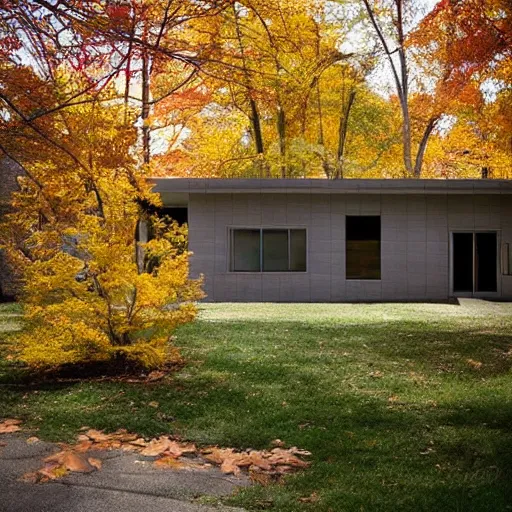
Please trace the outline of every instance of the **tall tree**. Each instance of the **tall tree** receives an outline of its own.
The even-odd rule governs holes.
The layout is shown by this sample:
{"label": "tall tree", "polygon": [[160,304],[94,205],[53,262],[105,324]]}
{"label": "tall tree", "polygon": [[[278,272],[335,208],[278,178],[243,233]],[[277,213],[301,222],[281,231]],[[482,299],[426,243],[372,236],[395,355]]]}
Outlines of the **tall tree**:
{"label": "tall tree", "polygon": [[382,50],[390,68],[402,115],[402,130],[403,162],[406,175],[417,177],[421,177],[424,156],[429,139],[441,116],[439,112],[433,111],[423,123],[417,138],[417,148],[415,148],[415,131],[411,111],[411,67],[408,48],[408,34],[414,19],[418,14],[413,2],[406,0],[387,0],[383,2],[374,0],[363,0],[364,7],[372,29]]}

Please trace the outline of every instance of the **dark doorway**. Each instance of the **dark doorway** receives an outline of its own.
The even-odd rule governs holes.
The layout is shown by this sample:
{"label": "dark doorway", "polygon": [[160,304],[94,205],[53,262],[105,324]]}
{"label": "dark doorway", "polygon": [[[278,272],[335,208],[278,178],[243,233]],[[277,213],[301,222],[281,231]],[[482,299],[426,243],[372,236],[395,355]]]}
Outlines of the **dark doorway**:
{"label": "dark doorway", "polygon": [[475,237],[476,259],[476,292],[497,292],[497,233],[476,233]]}
{"label": "dark doorway", "polygon": [[453,233],[453,292],[458,293],[492,293],[497,292],[497,233],[493,232],[470,233],[466,232],[464,233]]}
{"label": "dark doorway", "polygon": [[473,233],[453,233],[453,286],[454,292],[473,292],[473,271],[474,267],[473,262]]}

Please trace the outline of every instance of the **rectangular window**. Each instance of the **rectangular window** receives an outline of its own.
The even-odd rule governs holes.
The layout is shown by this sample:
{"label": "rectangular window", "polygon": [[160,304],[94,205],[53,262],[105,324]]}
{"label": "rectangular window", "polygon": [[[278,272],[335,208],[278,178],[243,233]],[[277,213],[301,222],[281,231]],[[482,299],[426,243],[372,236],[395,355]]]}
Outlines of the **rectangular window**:
{"label": "rectangular window", "polygon": [[241,272],[260,272],[260,230],[235,230],[233,233],[233,270]]}
{"label": "rectangular window", "polygon": [[346,216],[346,279],[372,280],[381,280],[381,220],[380,216]]}
{"label": "rectangular window", "polygon": [[231,261],[230,270],[236,272],[306,272],[306,229],[231,229]]}

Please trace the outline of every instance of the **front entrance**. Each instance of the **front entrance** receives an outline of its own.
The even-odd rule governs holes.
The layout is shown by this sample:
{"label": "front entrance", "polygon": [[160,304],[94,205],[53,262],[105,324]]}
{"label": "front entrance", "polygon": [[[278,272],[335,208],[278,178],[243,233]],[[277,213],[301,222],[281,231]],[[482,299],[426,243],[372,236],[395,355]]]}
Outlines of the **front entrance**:
{"label": "front entrance", "polygon": [[454,232],[452,236],[452,285],[454,294],[470,295],[477,294],[494,293],[498,292],[498,237],[496,232]]}

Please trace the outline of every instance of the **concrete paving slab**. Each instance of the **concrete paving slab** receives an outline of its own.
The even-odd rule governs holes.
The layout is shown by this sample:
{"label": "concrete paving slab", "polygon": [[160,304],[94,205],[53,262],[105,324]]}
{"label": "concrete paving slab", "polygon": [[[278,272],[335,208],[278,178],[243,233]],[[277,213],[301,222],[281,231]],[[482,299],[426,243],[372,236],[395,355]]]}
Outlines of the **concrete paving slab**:
{"label": "concrete paving slab", "polygon": [[202,496],[222,496],[231,494],[239,488],[251,484],[247,477],[226,476],[216,467],[198,470],[157,469],[152,464],[153,458],[143,457],[138,454],[127,453],[120,450],[87,452],[87,456],[101,459],[103,463],[102,470],[87,474],[71,473],[57,482],[38,484],[23,482],[19,480],[22,475],[43,467],[42,459],[60,450],[58,445],[39,441],[29,445],[25,437],[18,435],[7,435],[0,438],[7,445],[0,448],[0,512],[140,512],[147,510],[154,512],[187,512],[240,511],[242,509],[211,507],[191,502]]}

